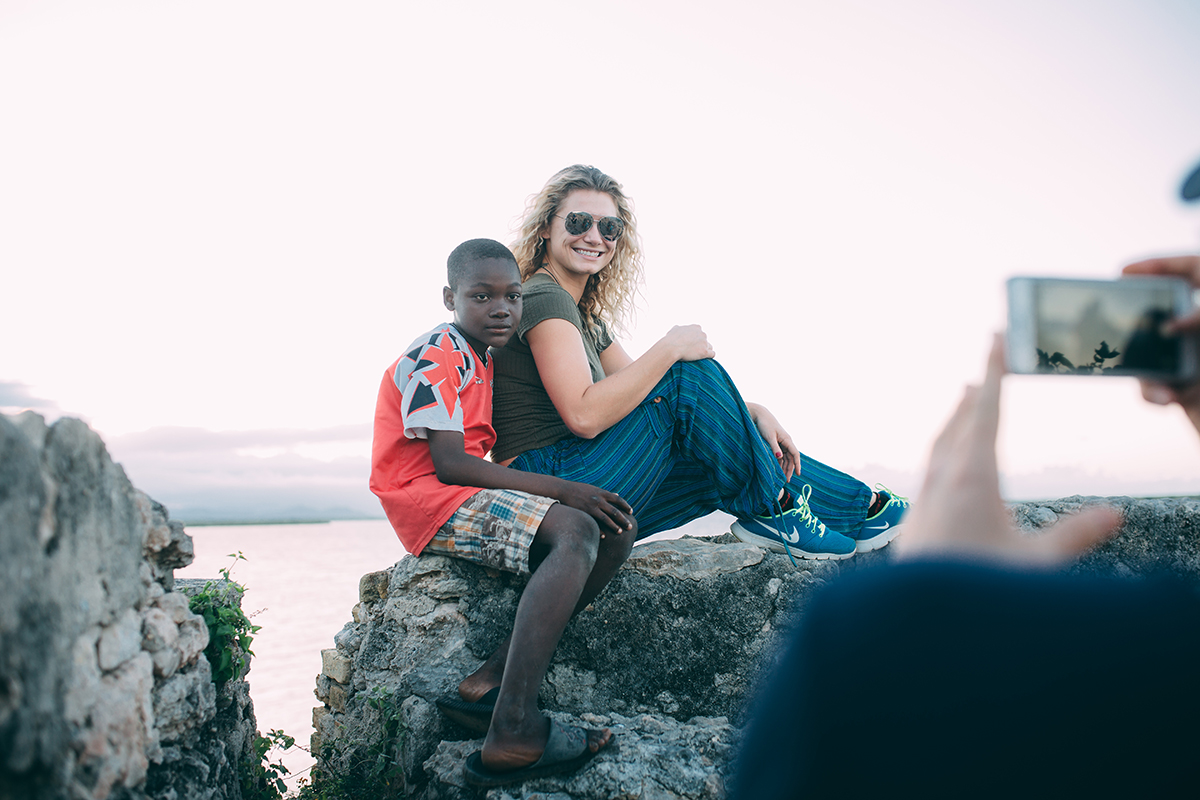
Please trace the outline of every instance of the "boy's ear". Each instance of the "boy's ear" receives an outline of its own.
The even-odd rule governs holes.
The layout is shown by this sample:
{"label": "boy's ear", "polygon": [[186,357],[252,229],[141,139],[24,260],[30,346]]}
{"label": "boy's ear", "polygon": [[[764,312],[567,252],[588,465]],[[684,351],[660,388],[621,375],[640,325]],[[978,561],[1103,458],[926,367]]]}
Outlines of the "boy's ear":
{"label": "boy's ear", "polygon": [[454,291],[448,286],[443,288],[443,301],[446,308],[451,311],[455,311],[454,300]]}

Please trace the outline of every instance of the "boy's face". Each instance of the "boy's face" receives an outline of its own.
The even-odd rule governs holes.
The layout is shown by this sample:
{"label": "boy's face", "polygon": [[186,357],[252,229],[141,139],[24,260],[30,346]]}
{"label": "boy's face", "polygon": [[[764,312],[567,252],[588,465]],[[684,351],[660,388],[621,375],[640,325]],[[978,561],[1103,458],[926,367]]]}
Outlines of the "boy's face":
{"label": "boy's face", "polygon": [[487,258],[471,262],[464,271],[456,288],[443,287],[445,308],[454,312],[454,323],[478,354],[482,355],[488,347],[502,347],[508,342],[520,321],[522,308],[522,290],[520,276],[516,264],[505,259]]}

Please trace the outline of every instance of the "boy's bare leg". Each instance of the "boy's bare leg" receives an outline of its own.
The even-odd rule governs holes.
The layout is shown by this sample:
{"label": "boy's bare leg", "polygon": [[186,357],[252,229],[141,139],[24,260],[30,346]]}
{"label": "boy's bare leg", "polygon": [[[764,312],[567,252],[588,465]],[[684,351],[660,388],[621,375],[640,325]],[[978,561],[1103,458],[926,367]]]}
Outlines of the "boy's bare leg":
{"label": "boy's bare leg", "polygon": [[[637,530],[636,525],[632,530],[617,534],[607,532],[601,537],[598,554],[572,615],[577,614],[593,601],[608,584],[628,557],[635,543]],[[477,702],[490,690],[500,685],[512,637],[509,635],[479,668],[460,683],[458,691],[461,698],[470,702]]]}
{"label": "boy's bare leg", "polygon": [[[537,709],[537,695],[554,651],[569,620],[573,614],[598,560],[600,537],[599,529],[594,520],[582,512],[556,504],[546,515],[533,542],[531,558],[541,558],[521,597],[510,641],[499,695],[481,754],[483,764],[491,770],[511,770],[533,763],[541,757],[549,734],[549,720]],[[588,746],[594,752],[604,746],[612,736],[610,730],[588,731]]]}
{"label": "boy's bare leg", "polygon": [[469,702],[477,702],[489,691],[500,686],[511,640],[510,634],[477,670],[463,679],[458,688],[458,693],[461,698]]}
{"label": "boy's bare leg", "polygon": [[592,602],[609,583],[622,565],[628,558],[636,541],[637,525],[635,520],[632,529],[618,534],[606,532],[601,535],[597,559],[585,584],[579,599],[572,613],[572,617],[578,614]]}

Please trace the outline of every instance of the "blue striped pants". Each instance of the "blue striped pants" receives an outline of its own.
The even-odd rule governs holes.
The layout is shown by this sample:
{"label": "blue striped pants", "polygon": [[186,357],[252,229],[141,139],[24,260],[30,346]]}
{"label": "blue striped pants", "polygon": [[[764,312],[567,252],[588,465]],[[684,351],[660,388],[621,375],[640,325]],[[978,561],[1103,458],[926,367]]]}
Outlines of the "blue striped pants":
{"label": "blue striped pants", "polygon": [[[590,440],[571,436],[550,445],[523,453],[509,465],[513,468],[591,484],[616,493],[631,504],[638,526],[638,539],[677,527],[719,509],[741,518],[763,513],[772,508],[785,479],[780,466],[755,425],[739,393],[725,370],[714,360],[675,363],[638,407],[616,424]],[[829,528],[842,533],[858,532],[865,519],[872,491],[861,481],[801,454],[801,470],[787,485],[797,495],[805,484],[812,486],[810,508]]]}

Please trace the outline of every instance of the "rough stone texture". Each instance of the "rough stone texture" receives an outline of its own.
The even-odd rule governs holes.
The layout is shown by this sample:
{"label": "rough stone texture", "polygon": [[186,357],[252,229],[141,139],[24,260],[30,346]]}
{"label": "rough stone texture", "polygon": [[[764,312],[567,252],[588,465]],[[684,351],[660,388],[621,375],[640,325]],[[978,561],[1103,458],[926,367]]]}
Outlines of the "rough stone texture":
{"label": "rough stone texture", "polygon": [[[619,746],[603,752],[592,766],[575,776],[533,782],[490,797],[635,798],[723,798],[730,751],[757,677],[771,662],[780,636],[794,626],[811,591],[842,571],[885,561],[885,551],[865,555],[850,564],[802,561],[794,568],[785,556],[770,554],[727,537],[641,544],[604,594],[570,623],[541,690],[540,705],[577,724],[610,725],[619,732]],[[337,660],[328,650],[316,693],[325,705],[314,713],[313,751],[325,771],[342,774],[375,746],[388,704],[398,713],[404,734],[395,755],[410,790],[422,798],[463,798],[462,759],[480,743],[461,741],[469,734],[444,720],[433,705],[436,698],[452,690],[509,632],[524,579],[453,559],[429,556],[402,560],[390,570],[364,575],[353,620],[335,638]]]}
{"label": "rough stone texture", "polygon": [[1073,569],[1077,571],[1125,577],[1134,577],[1155,572],[1169,572],[1192,581],[1200,581],[1200,498],[1167,498],[1095,497],[1074,496],[1042,502],[1014,504],[1010,510],[1019,527],[1032,531],[1051,525],[1061,517],[1076,512],[1086,506],[1101,503],[1112,505],[1123,512],[1125,522],[1119,535],[1084,556]]}
{"label": "rough stone texture", "polygon": [[[441,717],[433,703],[477,667],[510,630],[523,579],[444,557],[405,558],[391,569],[363,576],[353,618],[335,637],[335,649],[326,652],[316,692],[323,705],[314,711],[313,749],[320,770],[344,775],[368,753],[395,758],[410,794],[423,800],[487,796],[488,800],[615,798],[724,798],[731,757],[757,681],[771,665],[780,642],[796,624],[814,590],[844,571],[886,565],[888,548],[843,562],[801,562],[795,568],[785,556],[767,553],[726,536],[709,539],[685,539],[639,545],[606,592],[569,624],[540,693],[540,706],[573,725],[608,725],[618,733],[616,742],[579,773],[478,793],[463,787],[462,763],[482,742]],[[1200,581],[1200,499],[1073,498],[1011,506],[1013,518],[1030,533],[1091,502],[1110,502],[1123,510],[1127,524],[1116,538],[1082,559],[1071,569],[1133,577],[1163,569]],[[403,734],[392,751],[379,734],[389,713],[398,717]]]}
{"label": "rough stone texture", "polygon": [[[724,718],[696,717],[685,723],[646,713],[628,718],[615,713],[607,716],[586,714],[579,718],[553,712],[553,716],[568,723],[611,728],[619,739],[594,760],[594,764],[574,775],[554,776],[486,792],[488,800],[551,800],[611,800],[621,798],[652,800],[675,800],[679,798],[721,800],[727,796],[720,766],[730,762],[739,732]],[[482,746],[482,740],[442,741],[424,765],[427,772],[441,777],[415,796],[420,800],[436,798],[475,799],[482,794],[463,783],[462,765],[468,755]]]}
{"label": "rough stone texture", "polygon": [[0,604],[0,800],[55,798],[241,798],[237,770],[255,727],[245,685],[232,683],[218,696],[203,651],[208,642],[208,629],[174,586],[173,570],[192,562],[192,544],[181,523],[169,520],[166,509],[132,487],[119,465],[113,464],[100,438],[79,420],[63,419],[48,428],[40,416],[29,413],[0,418]]}

